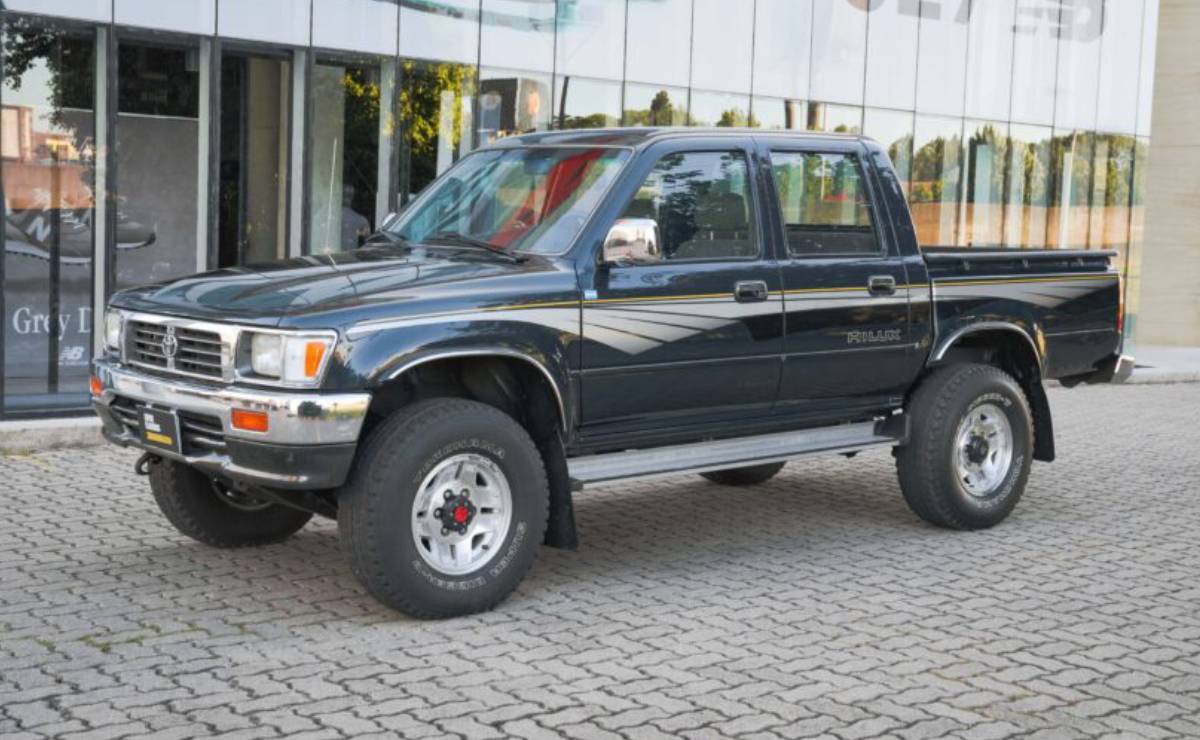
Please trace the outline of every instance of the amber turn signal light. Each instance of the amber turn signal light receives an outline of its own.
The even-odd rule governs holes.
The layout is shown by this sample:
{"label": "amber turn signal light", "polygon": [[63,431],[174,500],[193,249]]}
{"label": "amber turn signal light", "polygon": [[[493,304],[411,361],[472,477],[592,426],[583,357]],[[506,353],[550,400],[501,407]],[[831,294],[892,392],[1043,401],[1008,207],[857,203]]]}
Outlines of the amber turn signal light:
{"label": "amber turn signal light", "polygon": [[310,379],[316,378],[321,365],[326,348],[325,342],[314,342],[306,343],[305,351],[304,368],[305,377]]}
{"label": "amber turn signal light", "polygon": [[259,432],[267,432],[269,427],[269,421],[266,413],[259,411],[252,411],[241,409],[233,409],[231,413],[231,424],[233,428],[246,431]]}
{"label": "amber turn signal light", "polygon": [[93,374],[90,378],[89,384],[90,392],[93,397],[97,397],[101,395],[103,390],[103,385],[100,379]]}

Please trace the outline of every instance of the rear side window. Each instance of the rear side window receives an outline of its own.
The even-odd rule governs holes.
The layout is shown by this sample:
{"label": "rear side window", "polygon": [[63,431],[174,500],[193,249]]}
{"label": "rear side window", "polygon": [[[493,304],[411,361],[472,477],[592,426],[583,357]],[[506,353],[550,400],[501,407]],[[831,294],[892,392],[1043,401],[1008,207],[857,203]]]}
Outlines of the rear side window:
{"label": "rear side window", "polygon": [[792,257],[855,255],[874,255],[881,251],[875,233],[869,199],[859,162],[854,155],[831,153],[771,152],[772,166],[786,232],[788,253]]}
{"label": "rear side window", "polygon": [[648,218],[657,222],[662,242],[663,258],[670,260],[718,260],[756,257],[760,253],[755,238],[748,162],[741,151],[713,151],[709,152],[680,152],[667,155],[658,161],[623,214],[623,218]]}

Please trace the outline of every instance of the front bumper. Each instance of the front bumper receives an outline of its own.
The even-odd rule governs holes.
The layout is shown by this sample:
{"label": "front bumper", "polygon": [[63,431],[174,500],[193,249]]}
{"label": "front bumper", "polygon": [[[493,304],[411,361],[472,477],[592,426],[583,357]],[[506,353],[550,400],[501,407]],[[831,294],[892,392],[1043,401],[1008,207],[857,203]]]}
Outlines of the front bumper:
{"label": "front bumper", "polygon": [[[101,392],[91,400],[102,421],[104,437],[117,444],[141,448],[163,457],[178,460],[215,475],[253,484],[285,489],[322,489],[340,486],[347,477],[371,397],[369,393],[346,393],[330,394],[249,389],[244,387],[206,384],[158,376],[106,360],[94,361],[94,371],[101,384]],[[143,444],[136,407],[144,405],[178,414],[182,449],[178,453]],[[269,430],[260,433],[234,429],[230,416],[234,408],[267,413]]]}

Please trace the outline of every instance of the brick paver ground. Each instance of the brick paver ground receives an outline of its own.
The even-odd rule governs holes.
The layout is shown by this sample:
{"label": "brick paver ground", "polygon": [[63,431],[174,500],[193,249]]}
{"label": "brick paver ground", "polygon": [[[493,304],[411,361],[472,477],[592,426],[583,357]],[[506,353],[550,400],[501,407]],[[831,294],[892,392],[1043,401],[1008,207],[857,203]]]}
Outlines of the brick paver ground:
{"label": "brick paver ground", "polygon": [[588,491],[577,500],[583,547],[576,553],[547,550],[517,593],[492,614],[435,623],[409,621],[376,605],[351,578],[330,523],[314,523],[285,545],[236,552],[207,549],[176,534],[156,512],[144,480],[132,474],[133,453],[103,448],[0,459],[0,736],[73,738],[229,736],[315,738],[379,735],[485,737],[937,737],[1200,736],[1200,385],[1053,390],[1060,461],[1035,465],[1026,498],[1007,522],[992,531],[960,534],[927,527],[905,509],[887,452],[793,464],[770,484],[743,490],[722,488],[695,477]]}

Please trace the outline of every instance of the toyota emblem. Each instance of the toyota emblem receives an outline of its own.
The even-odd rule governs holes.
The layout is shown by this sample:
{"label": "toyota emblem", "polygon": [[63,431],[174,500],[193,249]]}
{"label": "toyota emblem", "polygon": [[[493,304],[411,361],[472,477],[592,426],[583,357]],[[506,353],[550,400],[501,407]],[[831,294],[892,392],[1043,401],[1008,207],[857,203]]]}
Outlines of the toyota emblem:
{"label": "toyota emblem", "polygon": [[174,326],[167,326],[165,334],[161,341],[161,349],[164,356],[169,360],[174,358],[178,350],[178,341],[175,332]]}

